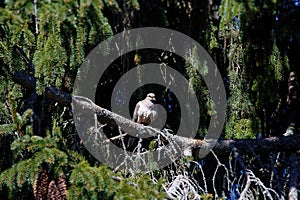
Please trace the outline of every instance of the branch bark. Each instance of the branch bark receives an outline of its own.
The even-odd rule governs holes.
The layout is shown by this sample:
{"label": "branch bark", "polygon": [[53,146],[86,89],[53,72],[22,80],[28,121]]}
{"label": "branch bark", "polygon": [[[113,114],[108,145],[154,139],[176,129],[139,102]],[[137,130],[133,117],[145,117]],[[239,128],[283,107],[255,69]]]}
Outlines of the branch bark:
{"label": "branch bark", "polygon": [[[95,112],[99,117],[103,119],[111,126],[120,126],[123,131],[127,133],[135,133],[133,134],[140,137],[143,136],[156,136],[159,134],[163,134],[167,135],[170,139],[179,144],[183,146],[191,148],[193,155],[197,155],[201,149],[208,150],[213,148],[213,149],[215,153],[225,155],[230,153],[234,147],[238,149],[242,154],[249,154],[262,152],[283,151],[296,151],[300,149],[299,143],[300,141],[300,134],[284,137],[274,137],[258,139],[225,140],[221,139],[217,140],[218,141],[211,140],[187,138],[180,136],[173,135],[168,133],[163,133],[159,130],[149,126],[143,126],[123,117],[112,112],[106,109],[96,105],[90,100],[86,98],[77,96],[72,96],[72,103],[82,107],[84,111],[85,110],[91,110]],[[213,146],[214,142],[215,143],[214,148]]]}
{"label": "branch bark", "polygon": [[[200,150],[206,150],[213,149],[216,154],[226,155],[232,152],[233,147],[238,149],[243,154],[249,154],[262,152],[281,151],[290,151],[294,152],[300,149],[299,142],[300,144],[300,134],[284,137],[274,137],[258,139],[225,140],[221,139],[217,140],[202,140],[178,136],[166,133],[163,133],[159,130],[149,126],[143,126],[101,107],[96,105],[90,100],[86,98],[77,96],[73,96],[62,91],[54,87],[48,87],[45,92],[46,97],[65,106],[70,106],[72,104],[94,112],[99,116],[99,120],[109,126],[114,127],[120,126],[123,131],[132,135],[139,136],[156,136],[159,134],[165,134],[172,140],[183,146],[187,147],[190,152],[194,155],[199,155]],[[13,80],[24,87],[30,89],[34,89],[36,85],[36,79],[21,72],[16,72],[13,76]]]}
{"label": "branch bark", "polygon": [[[70,106],[72,101],[72,96],[52,86],[51,87],[47,87],[45,91],[45,94],[47,98],[59,103],[65,106]],[[21,72],[15,72],[12,76],[12,80],[16,83],[17,83],[28,89],[34,90],[36,87],[36,79],[32,77]]]}

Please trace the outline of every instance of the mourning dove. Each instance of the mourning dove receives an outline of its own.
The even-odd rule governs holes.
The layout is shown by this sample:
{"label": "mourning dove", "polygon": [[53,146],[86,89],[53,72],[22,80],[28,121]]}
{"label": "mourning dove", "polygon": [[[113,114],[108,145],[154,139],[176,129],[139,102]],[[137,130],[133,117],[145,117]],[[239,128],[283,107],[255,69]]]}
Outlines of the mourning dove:
{"label": "mourning dove", "polygon": [[154,121],[157,117],[157,107],[155,104],[156,101],[154,93],[149,93],[144,100],[138,102],[136,105],[133,115],[133,121],[141,124],[148,125]]}

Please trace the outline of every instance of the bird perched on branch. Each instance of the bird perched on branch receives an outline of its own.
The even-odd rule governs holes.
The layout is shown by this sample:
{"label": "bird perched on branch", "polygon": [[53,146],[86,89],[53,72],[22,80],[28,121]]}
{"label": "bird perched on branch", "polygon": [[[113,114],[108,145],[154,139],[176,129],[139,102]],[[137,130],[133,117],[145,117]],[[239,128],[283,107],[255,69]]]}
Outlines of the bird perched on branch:
{"label": "bird perched on branch", "polygon": [[157,117],[157,109],[155,95],[154,93],[149,93],[144,100],[140,101],[136,104],[135,109],[133,115],[133,121],[141,124],[148,125],[154,121]]}

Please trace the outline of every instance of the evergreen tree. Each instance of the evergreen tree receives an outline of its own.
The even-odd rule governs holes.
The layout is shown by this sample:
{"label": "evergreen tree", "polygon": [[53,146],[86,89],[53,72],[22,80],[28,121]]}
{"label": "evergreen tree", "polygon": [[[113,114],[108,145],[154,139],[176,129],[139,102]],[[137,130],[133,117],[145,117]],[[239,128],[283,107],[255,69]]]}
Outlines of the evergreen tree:
{"label": "evergreen tree", "polygon": [[[199,189],[194,193],[203,193],[202,198],[211,198],[210,192],[216,196],[223,192],[229,197],[234,196],[232,190],[239,187],[233,180],[231,186],[225,189],[225,178],[209,170],[212,165],[221,166],[220,161],[210,164],[209,160],[213,155],[200,161],[195,160],[197,170],[191,170],[191,164],[186,171],[186,160],[181,160],[164,169],[146,175],[115,172],[98,162],[83,146],[76,132],[70,107],[66,107],[46,97],[47,87],[55,87],[71,95],[76,76],[82,74],[79,68],[83,61],[90,51],[102,41],[126,29],[149,26],[170,28],[181,32],[191,37],[201,44],[212,56],[224,78],[228,96],[227,115],[224,137],[235,139],[255,138],[259,132],[268,137],[272,128],[271,117],[279,102],[286,101],[287,76],[291,70],[300,72],[297,66],[300,62],[299,15],[299,0],[269,0],[265,1],[217,0],[206,1],[190,0],[129,0],[82,0],[78,1],[66,0],[51,1],[3,0],[0,4],[0,155],[0,195],[5,199],[52,199],[161,199],[166,198],[167,183],[176,181],[174,174],[181,175],[197,173],[207,170],[209,178],[213,178],[212,189],[218,183],[222,191]],[[197,138],[203,138],[206,134],[210,118],[214,112],[214,106],[206,86],[200,75],[207,73],[207,66],[202,66],[200,74],[195,71],[189,59],[197,55],[192,51],[190,57],[184,58],[157,50],[140,50],[131,52],[115,61],[112,65],[116,70],[110,70],[104,75],[102,85],[99,89],[102,95],[95,103],[110,110],[110,99],[114,85],[122,75],[132,68],[150,62],[155,62],[167,64],[183,74],[195,91],[200,104],[201,116]],[[158,91],[158,100],[163,102],[169,113],[167,124],[176,131],[180,117],[180,109],[175,97],[169,89],[153,84],[144,88]],[[37,82],[33,88],[24,88],[15,82],[14,75],[19,72],[28,75]],[[253,170],[263,174],[257,166],[257,160],[248,157],[248,163],[253,164]],[[141,99],[145,94],[142,88],[136,92]],[[192,179],[183,182],[195,186]],[[110,53],[109,45],[102,53]],[[277,186],[276,191],[284,193],[283,189]],[[132,101],[129,110],[133,110],[134,105]],[[199,180],[197,184],[201,185],[205,180]],[[286,173],[283,168],[282,177]],[[239,176],[233,173],[229,176]]]}

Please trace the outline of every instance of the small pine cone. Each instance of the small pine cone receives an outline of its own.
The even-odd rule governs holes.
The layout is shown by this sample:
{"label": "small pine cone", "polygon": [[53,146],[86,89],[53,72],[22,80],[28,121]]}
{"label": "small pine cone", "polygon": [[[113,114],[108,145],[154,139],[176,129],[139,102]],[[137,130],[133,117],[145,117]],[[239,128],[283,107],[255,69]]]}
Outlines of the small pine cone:
{"label": "small pine cone", "polygon": [[53,179],[49,184],[48,188],[48,192],[47,199],[50,200],[57,200],[59,196],[59,193],[57,185],[55,181]]}
{"label": "small pine cone", "polygon": [[57,185],[59,193],[59,198],[57,199],[61,200],[65,200],[67,196],[67,187],[66,178],[64,174],[62,174],[58,177],[57,184]]}
{"label": "small pine cone", "polygon": [[43,170],[40,170],[38,173],[37,178],[34,182],[33,190],[34,196],[36,200],[42,200],[47,199],[48,186],[49,180],[47,172]]}
{"label": "small pine cone", "polygon": [[58,177],[57,181],[53,180],[50,183],[48,187],[48,199],[51,200],[66,200],[67,194],[67,189],[66,178],[64,174],[62,174]]}

